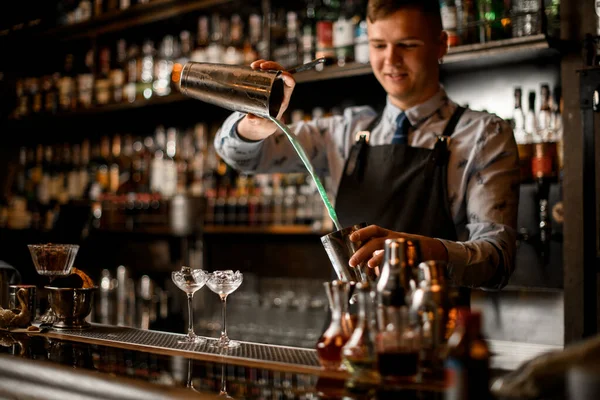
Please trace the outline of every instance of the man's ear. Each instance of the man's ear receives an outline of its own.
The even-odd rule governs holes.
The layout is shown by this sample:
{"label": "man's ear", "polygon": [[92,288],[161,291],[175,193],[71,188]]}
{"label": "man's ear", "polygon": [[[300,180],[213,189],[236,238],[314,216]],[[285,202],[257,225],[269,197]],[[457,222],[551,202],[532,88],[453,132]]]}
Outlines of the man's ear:
{"label": "man's ear", "polygon": [[438,53],[438,60],[442,60],[444,56],[448,53],[448,35],[446,31],[442,30],[440,34],[440,43]]}

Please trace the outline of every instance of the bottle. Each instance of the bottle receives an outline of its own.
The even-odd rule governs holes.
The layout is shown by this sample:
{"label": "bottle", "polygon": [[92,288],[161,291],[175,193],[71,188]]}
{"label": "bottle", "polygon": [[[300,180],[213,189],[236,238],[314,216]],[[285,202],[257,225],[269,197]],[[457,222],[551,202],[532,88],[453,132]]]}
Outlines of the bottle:
{"label": "bottle", "polygon": [[315,58],[316,36],[316,0],[309,0],[307,3],[303,20],[301,37],[301,41],[302,63],[306,63],[309,62]]}
{"label": "bottle", "polygon": [[446,382],[445,400],[488,400],[492,398],[489,390],[490,378],[490,369],[489,365],[490,351],[481,330],[482,318],[480,311],[470,311],[466,309],[459,309],[457,325],[448,342],[448,354],[445,362]]}
{"label": "bottle", "polygon": [[557,164],[556,168],[560,176],[562,176],[563,166],[563,122],[562,115],[563,105],[562,90],[560,86],[556,86],[553,91],[553,107],[552,128],[554,139],[556,142],[557,151],[557,156],[556,158]]}
{"label": "bottle", "polygon": [[171,35],[165,35],[162,40],[159,47],[158,54],[154,62],[154,73],[152,85],[152,89],[155,94],[159,96],[165,96],[171,94],[171,77],[173,70],[173,66],[174,64],[173,59],[175,48],[175,38]]}
{"label": "bottle", "polygon": [[347,63],[354,61],[354,41],[355,21],[353,20],[352,9],[352,2],[347,0],[337,19],[333,24],[333,39],[332,39],[335,50],[337,65],[343,66]]}
{"label": "bottle", "polygon": [[140,71],[137,84],[138,86],[137,92],[142,94],[144,99],[150,99],[153,94],[152,84],[153,84],[155,76],[155,50],[153,40],[148,39],[144,41],[142,48],[142,53],[137,66],[139,71]]}
{"label": "bottle", "polygon": [[89,49],[86,53],[81,66],[80,72],[77,76],[77,92],[78,96],[77,101],[78,107],[85,108],[89,108],[93,105],[94,75],[94,56],[93,49]]}
{"label": "bottle", "polygon": [[112,97],[111,102],[120,103],[124,101],[124,90],[126,79],[127,48],[126,40],[122,39],[118,39],[116,46],[116,57],[113,57],[113,64],[110,72],[110,76]]}
{"label": "bottle", "polygon": [[531,161],[533,149],[532,138],[531,134],[526,131],[525,126],[525,114],[522,107],[522,87],[514,87],[514,107],[512,116],[513,124],[513,133],[517,144],[520,168],[520,178],[521,182],[525,182],[530,181],[532,177],[531,172]]}
{"label": "bottle", "polygon": [[198,62],[208,62],[208,57],[206,53],[206,50],[209,44],[210,39],[209,20],[207,16],[204,15],[199,17],[198,22],[196,44],[194,49],[191,54],[191,61]]}
{"label": "bottle", "polygon": [[354,49],[354,55],[356,63],[369,64],[369,45],[367,31],[367,20],[362,20],[355,26]]}
{"label": "bottle", "polygon": [[538,114],[538,120],[537,118],[538,125],[537,127],[541,141],[547,142],[550,141],[551,129],[552,111],[550,105],[551,100],[550,95],[550,91],[549,84],[543,83],[540,87],[540,108]]}
{"label": "bottle", "polygon": [[465,45],[479,42],[480,36],[479,38],[477,27],[477,12],[475,4],[475,0],[455,0],[457,15],[457,28],[460,44]]}
{"label": "bottle", "polygon": [[442,27],[446,32],[448,36],[448,47],[456,47],[459,43],[459,39],[457,29],[457,11],[456,4],[454,0],[440,0],[440,10],[442,21]]}
{"label": "bottle", "polygon": [[504,28],[502,22],[502,18],[505,14],[504,7],[504,0],[479,0],[478,2],[480,17],[484,34],[482,35],[485,42],[504,38]]}
{"label": "bottle", "polygon": [[537,128],[538,125],[537,120],[537,116],[535,110],[536,91],[530,91],[528,95],[528,109],[525,115],[525,132],[526,136],[530,139],[530,142],[539,142]]}
{"label": "bottle", "polygon": [[244,65],[248,65],[259,58],[259,49],[261,41],[262,33],[262,16],[256,13],[249,14],[248,25],[248,36],[244,42],[243,55],[244,62],[243,60]]}
{"label": "bottle", "polygon": [[333,65],[336,60],[336,55],[333,40],[333,24],[338,18],[340,5],[338,0],[322,0],[316,10],[316,58],[324,57],[327,61],[319,65]]}
{"label": "bottle", "polygon": [[100,105],[105,105],[110,103],[112,97],[111,90],[111,82],[110,78],[111,64],[110,60],[111,56],[109,46],[103,46],[99,52],[99,69],[98,74],[95,80],[95,88],[94,92],[95,96],[95,104]]}
{"label": "bottle", "polygon": [[[383,380],[391,381],[398,380],[416,380],[418,372],[420,343],[420,331],[416,321],[411,321],[409,312],[411,291],[411,273],[409,265],[409,248],[408,241],[403,238],[386,239],[384,250],[384,264],[377,283],[377,322],[378,330],[376,342],[378,358],[378,369]],[[417,253],[418,249],[413,249],[412,253]]]}
{"label": "bottle", "polygon": [[171,77],[171,84],[172,90],[179,90],[179,84],[181,76],[181,72],[185,64],[191,60],[192,48],[192,41],[190,32],[186,30],[180,31],[180,53],[178,58],[174,61],[172,74]]}
{"label": "bottle", "polygon": [[126,82],[124,85],[124,101],[131,103],[135,102],[138,97],[137,88],[137,84],[139,77],[139,70],[138,63],[140,62],[139,57],[139,47],[135,44],[131,44],[128,48],[127,52],[126,69]]}
{"label": "bottle", "polygon": [[338,280],[324,283],[329,303],[331,320],[329,325],[318,340],[316,347],[318,359],[322,367],[329,370],[339,370],[342,366],[342,349],[352,334],[352,328],[349,323],[348,306],[350,283]]}
{"label": "bottle", "polygon": [[229,40],[225,49],[224,58],[224,63],[231,65],[240,65],[244,62],[243,47],[243,37],[244,25],[239,14],[235,13],[230,17],[230,29]]}
{"label": "bottle", "polygon": [[386,239],[384,246],[384,261],[382,269],[376,285],[377,299],[377,315],[378,329],[383,330],[388,325],[387,316],[385,310],[389,307],[398,308],[407,307],[410,296],[410,273],[407,260],[408,244],[404,238],[398,238],[396,239]]}
{"label": "bottle", "polygon": [[346,381],[346,387],[353,391],[362,391],[370,389],[373,385],[378,383],[380,378],[377,368],[377,358],[375,342],[376,331],[374,311],[373,309],[375,298],[375,294],[369,282],[360,282],[355,285],[355,290],[358,294],[358,319],[351,336],[342,349],[342,358],[347,370],[351,373],[351,377]]}

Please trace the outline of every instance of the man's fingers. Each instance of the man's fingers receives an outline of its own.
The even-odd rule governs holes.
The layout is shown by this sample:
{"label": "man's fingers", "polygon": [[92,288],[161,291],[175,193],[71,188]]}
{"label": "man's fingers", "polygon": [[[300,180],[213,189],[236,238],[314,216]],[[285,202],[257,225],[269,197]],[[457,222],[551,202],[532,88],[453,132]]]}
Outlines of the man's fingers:
{"label": "man's fingers", "polygon": [[377,237],[386,236],[388,233],[388,231],[376,225],[371,225],[364,228],[359,229],[350,235],[350,240],[355,242],[360,241],[365,241],[372,237]]}
{"label": "man's fingers", "polygon": [[383,261],[384,254],[384,250],[379,249],[374,252],[373,251],[373,256],[368,262],[368,267],[372,268],[376,268],[382,265]]}
{"label": "man's fingers", "polygon": [[361,263],[371,258],[374,252],[382,248],[382,243],[378,240],[370,240],[363,245],[358,249],[356,251],[350,259],[349,262],[350,266],[355,267]]}

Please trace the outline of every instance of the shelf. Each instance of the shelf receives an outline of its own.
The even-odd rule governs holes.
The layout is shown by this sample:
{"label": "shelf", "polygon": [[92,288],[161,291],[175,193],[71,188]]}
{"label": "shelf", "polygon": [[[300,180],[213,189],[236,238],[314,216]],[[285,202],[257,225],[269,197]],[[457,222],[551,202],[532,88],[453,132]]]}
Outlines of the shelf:
{"label": "shelf", "polygon": [[89,20],[77,23],[45,29],[27,28],[17,31],[3,31],[4,35],[0,35],[0,39],[26,39],[50,39],[73,40],[85,38],[91,38],[101,34],[111,33],[146,24],[162,21],[191,12],[223,4],[230,3],[234,0],[154,0],[146,4],[137,4],[125,10],[118,10],[93,17]]}
{"label": "shelf", "polygon": [[[509,62],[532,61],[561,54],[556,45],[544,35],[509,39],[480,44],[467,45],[451,48],[442,65],[442,70],[446,71],[466,69],[476,67],[491,67]],[[60,112],[54,115],[38,115],[17,120],[9,120],[10,125],[19,127],[30,126],[42,126],[51,119],[60,118],[71,118],[81,116],[103,115],[109,113],[177,103],[190,100],[197,101],[180,93],[175,93],[164,97],[155,96],[149,100],[139,100],[133,103],[125,103],[113,104],[69,112]],[[342,67],[338,66],[329,66],[320,71],[312,70],[298,73],[294,76],[299,84],[353,77],[372,74],[372,69],[369,64],[350,63]],[[169,3],[173,0],[158,1],[162,3]],[[207,4],[206,0],[200,4]],[[196,7],[199,3],[193,3]],[[223,2],[225,0],[214,0]]]}
{"label": "shelf", "polygon": [[321,236],[329,233],[321,230],[315,231],[311,226],[303,225],[279,225],[257,226],[214,226],[204,226],[203,231],[204,235],[211,234],[250,234],[283,235],[317,235]]}
{"label": "shelf", "polygon": [[542,34],[530,36],[494,41],[488,43],[459,46],[450,49],[447,56],[443,59],[442,69],[453,70],[460,68],[479,67],[491,67],[509,62],[512,63],[537,60],[541,58],[560,55],[559,42]]}
{"label": "shelf", "polygon": [[[553,46],[552,41],[544,35],[538,35],[494,41],[488,43],[459,46],[450,49],[442,64],[442,69],[450,69],[465,68],[477,66],[491,66],[508,62],[514,62],[537,59],[542,56],[558,55],[559,51]],[[303,83],[342,78],[372,74],[372,67],[368,64],[350,63],[342,67],[338,66],[325,67],[322,71],[313,70],[297,73],[295,77],[298,83]]]}

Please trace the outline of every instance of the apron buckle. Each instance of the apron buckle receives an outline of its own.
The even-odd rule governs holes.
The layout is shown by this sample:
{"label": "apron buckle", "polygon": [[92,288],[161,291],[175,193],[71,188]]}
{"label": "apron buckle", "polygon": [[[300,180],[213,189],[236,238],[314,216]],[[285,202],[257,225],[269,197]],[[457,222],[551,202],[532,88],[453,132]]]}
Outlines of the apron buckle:
{"label": "apron buckle", "polygon": [[357,142],[362,138],[364,138],[365,142],[368,143],[370,138],[370,131],[358,131],[355,136],[355,142]]}

